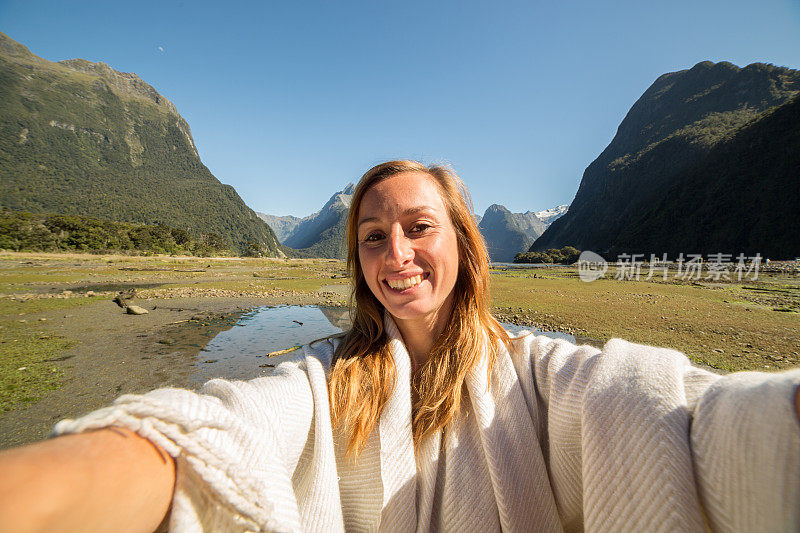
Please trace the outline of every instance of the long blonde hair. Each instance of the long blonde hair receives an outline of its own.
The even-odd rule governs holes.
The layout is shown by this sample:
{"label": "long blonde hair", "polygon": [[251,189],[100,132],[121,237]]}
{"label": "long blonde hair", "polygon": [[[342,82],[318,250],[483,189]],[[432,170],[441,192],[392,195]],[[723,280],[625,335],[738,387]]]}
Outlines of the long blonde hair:
{"label": "long blonde hair", "polygon": [[500,341],[509,346],[510,338],[490,312],[488,255],[486,246],[473,217],[471,200],[462,181],[450,168],[435,165],[427,166],[414,161],[399,160],[377,165],[365,173],[355,188],[347,221],[347,266],[352,286],[350,298],[352,325],[335,352],[329,383],[330,408],[333,425],[344,431],[348,438],[347,455],[356,459],[362,450],[395,386],[395,367],[383,321],[384,307],[371,292],[364,277],[358,255],[357,227],[359,206],[366,191],[380,181],[403,172],[422,172],[432,177],[438,185],[442,199],[457,237],[459,265],[450,319],[444,331],[435,342],[428,359],[412,377],[412,386],[417,393],[414,404],[412,427],[414,446],[417,450],[424,439],[447,425],[458,413],[462,398],[464,380],[485,352],[491,370]]}

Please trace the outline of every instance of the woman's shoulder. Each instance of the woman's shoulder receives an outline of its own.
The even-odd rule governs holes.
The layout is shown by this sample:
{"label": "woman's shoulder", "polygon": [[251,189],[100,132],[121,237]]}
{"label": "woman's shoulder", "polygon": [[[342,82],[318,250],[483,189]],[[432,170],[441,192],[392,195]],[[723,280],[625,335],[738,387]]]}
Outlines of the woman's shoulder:
{"label": "woman's shoulder", "polygon": [[618,338],[613,338],[604,343],[602,348],[587,344],[579,344],[569,339],[553,337],[523,330],[515,334],[511,334],[510,351],[512,356],[532,360],[538,364],[562,366],[569,363],[585,362],[589,361],[604,366],[635,368],[642,370],[661,368],[665,366],[685,368],[691,367],[691,363],[685,354],[674,349],[636,343]]}
{"label": "woman's shoulder", "polygon": [[666,382],[685,389],[688,395],[695,397],[719,376],[693,366],[685,354],[673,349],[639,344],[616,338],[610,339],[600,348],[588,345],[578,345],[566,339],[559,339],[528,332],[522,332],[512,338],[510,356],[519,375],[531,374],[539,391],[580,390],[604,391],[612,396],[624,390],[630,393],[637,389],[648,395],[655,389],[664,388]]}
{"label": "woman's shoulder", "polygon": [[522,330],[515,333],[508,332],[510,340],[506,345],[501,347],[503,351],[507,350],[515,364],[523,364],[534,367],[544,365],[548,367],[562,367],[566,365],[573,365],[601,354],[601,350],[587,344],[579,345],[566,338],[559,338],[541,334],[534,331]]}
{"label": "woman's shoulder", "polygon": [[[330,370],[336,350],[342,341],[346,333],[342,332],[337,334],[321,338],[313,341],[304,347],[304,356],[318,362],[327,373]],[[308,359],[305,363],[308,364]]]}

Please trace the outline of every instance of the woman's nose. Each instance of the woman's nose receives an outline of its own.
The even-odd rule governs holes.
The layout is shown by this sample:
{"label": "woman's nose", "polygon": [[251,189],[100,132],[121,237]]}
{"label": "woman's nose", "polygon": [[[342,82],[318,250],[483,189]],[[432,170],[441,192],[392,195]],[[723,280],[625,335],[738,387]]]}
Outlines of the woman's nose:
{"label": "woman's nose", "polygon": [[409,240],[403,232],[393,232],[389,237],[389,245],[387,253],[387,260],[391,263],[401,266],[413,258],[413,250],[409,241]]}

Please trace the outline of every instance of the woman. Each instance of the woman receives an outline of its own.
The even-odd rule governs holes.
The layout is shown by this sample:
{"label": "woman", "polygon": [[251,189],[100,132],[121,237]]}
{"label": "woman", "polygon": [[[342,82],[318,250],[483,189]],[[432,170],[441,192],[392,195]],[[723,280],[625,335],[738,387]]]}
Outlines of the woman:
{"label": "woman", "polygon": [[450,170],[397,160],[368,170],[355,190],[347,227],[348,261],[355,303],[353,328],[344,336],[312,343],[303,353],[277,366],[273,375],[248,382],[209,381],[198,394],[171,388],[119,399],[114,406],[56,425],[55,434],[73,434],[0,455],[0,485],[10,486],[0,498],[0,530],[51,529],[146,531],[168,524],[175,531],[343,530],[667,530],[797,530],[800,526],[800,398],[795,399],[800,373],[715,375],[692,367],[681,353],[612,340],[601,350],[531,335],[511,340],[489,313],[487,255],[461,183]]}

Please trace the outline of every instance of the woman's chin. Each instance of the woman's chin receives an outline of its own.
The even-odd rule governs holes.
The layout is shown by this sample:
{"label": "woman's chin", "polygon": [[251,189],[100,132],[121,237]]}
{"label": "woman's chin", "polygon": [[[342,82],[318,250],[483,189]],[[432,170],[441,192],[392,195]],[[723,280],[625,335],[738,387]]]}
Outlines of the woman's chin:
{"label": "woman's chin", "polygon": [[410,302],[410,303],[390,305],[385,305],[386,309],[393,318],[397,320],[408,321],[423,319],[436,311],[432,308],[430,306],[422,305],[418,302]]}
{"label": "woman's chin", "polygon": [[449,300],[442,302],[432,302],[427,299],[419,299],[406,302],[385,302],[390,305],[383,304],[389,313],[396,321],[413,322],[419,321],[420,322],[431,323],[431,318],[434,322],[438,322],[438,317],[443,307],[447,307]]}

